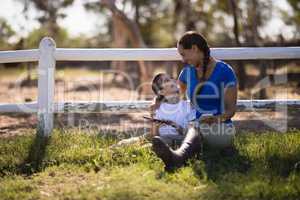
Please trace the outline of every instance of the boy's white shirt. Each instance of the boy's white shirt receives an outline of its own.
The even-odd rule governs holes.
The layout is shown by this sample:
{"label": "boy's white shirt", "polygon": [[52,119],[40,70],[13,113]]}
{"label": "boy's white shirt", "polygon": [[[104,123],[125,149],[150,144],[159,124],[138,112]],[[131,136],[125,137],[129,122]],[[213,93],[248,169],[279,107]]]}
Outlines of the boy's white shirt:
{"label": "boy's white shirt", "polygon": [[[177,104],[163,103],[160,106],[155,112],[155,117],[156,119],[169,120],[174,122],[179,125],[185,129],[189,128],[188,127],[188,123],[191,121],[196,119],[196,111],[191,105],[189,101],[184,100],[180,100]],[[164,125],[160,126],[159,131],[160,136],[164,136],[179,135],[175,128],[171,126],[167,125]]]}

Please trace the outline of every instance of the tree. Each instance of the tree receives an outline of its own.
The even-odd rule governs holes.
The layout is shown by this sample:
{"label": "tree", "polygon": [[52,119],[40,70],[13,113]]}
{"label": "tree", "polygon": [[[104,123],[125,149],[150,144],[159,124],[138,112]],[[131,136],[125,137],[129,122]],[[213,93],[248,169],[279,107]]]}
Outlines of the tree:
{"label": "tree", "polygon": [[[191,31],[191,30],[200,32],[202,34],[206,37],[208,41],[211,39],[213,30],[215,26],[214,25],[214,20],[213,13],[216,6],[213,6],[214,2],[211,2],[203,0],[198,0],[194,1],[190,0],[174,0],[173,19],[173,29],[172,33],[180,33],[176,35],[181,35],[187,31]],[[181,70],[183,65],[179,64],[177,67],[177,75]],[[209,9],[204,9],[205,6]]]}
{"label": "tree", "polygon": [[[231,9],[229,9],[232,13],[232,15],[234,23],[233,29],[235,40],[236,45],[239,47],[243,46],[242,45],[240,39],[240,34],[239,15],[239,9],[237,4],[235,0],[229,0],[229,4]],[[237,62],[238,66],[238,73],[239,85],[239,89],[243,90],[245,89],[245,85],[246,75],[245,66],[242,61],[239,61]]]}
{"label": "tree", "polygon": [[37,18],[41,25],[45,27],[49,32],[49,36],[54,37],[55,37],[58,32],[59,32],[59,28],[57,23],[58,19],[63,18],[67,17],[66,16],[62,11],[63,9],[68,7],[72,4],[74,0],[17,0],[21,2],[26,6],[33,5],[36,9],[42,12],[42,15]]}
{"label": "tree", "polygon": [[[246,31],[244,31],[245,35],[246,42],[249,44],[256,46],[263,46],[263,40],[260,35],[259,31],[259,27],[263,26],[268,20],[272,10],[272,1],[268,0],[261,2],[263,1],[254,0],[250,0],[247,5],[247,26],[244,27]],[[258,66],[260,71],[260,75],[259,77],[261,81],[267,74],[265,63],[265,62],[261,61]],[[267,97],[265,89],[261,89],[259,95],[260,98],[265,98]]]}
{"label": "tree", "polygon": [[299,0],[287,0],[288,4],[291,6],[293,12],[291,13],[287,12],[289,11],[284,11],[282,10],[283,17],[286,24],[290,25],[294,25],[296,28],[296,29],[295,33],[294,38],[299,38],[300,36],[300,5]]}
{"label": "tree", "polygon": [[[147,5],[153,4],[153,1],[146,0],[140,1],[122,1],[122,8],[116,6],[116,0],[102,0],[97,3],[89,3],[85,5],[86,8],[95,11],[99,12],[103,12],[109,11],[108,15],[110,16],[110,34],[112,34],[112,47],[125,48],[123,47],[143,48],[147,47],[140,26],[143,26],[143,22],[144,16],[140,11],[140,9],[149,8]],[[152,68],[149,63],[145,63],[144,61],[138,61],[139,67],[139,82],[137,85],[141,84],[141,81],[148,83],[150,81],[152,73]],[[151,89],[148,84],[140,87],[139,94],[139,98],[141,94],[145,95],[150,94]],[[123,68],[122,69],[124,72],[124,62],[112,62],[112,68],[117,69]],[[130,18],[128,13],[126,13],[124,9],[128,5],[135,11],[134,16]]]}
{"label": "tree", "polygon": [[0,18],[0,45],[1,49],[0,50],[7,50],[12,48],[12,46],[8,41],[15,35],[15,31],[12,28],[7,22],[4,18]]}
{"label": "tree", "polygon": [[[115,30],[120,31],[127,37],[130,42],[131,46],[135,48],[143,48],[147,47],[143,39],[139,28],[137,24],[132,20],[127,17],[126,14],[116,7],[115,2],[114,0],[102,0],[101,3],[103,6],[107,8],[112,12],[113,18],[115,20],[115,24],[114,25]],[[146,65],[147,64],[143,61],[139,61],[141,80],[148,82],[151,78],[151,67]],[[145,86],[147,87],[141,87],[140,95],[141,94],[149,94],[150,92],[150,87]],[[115,31],[115,34],[119,34],[120,32],[116,33]],[[119,27],[115,27],[116,25]]]}

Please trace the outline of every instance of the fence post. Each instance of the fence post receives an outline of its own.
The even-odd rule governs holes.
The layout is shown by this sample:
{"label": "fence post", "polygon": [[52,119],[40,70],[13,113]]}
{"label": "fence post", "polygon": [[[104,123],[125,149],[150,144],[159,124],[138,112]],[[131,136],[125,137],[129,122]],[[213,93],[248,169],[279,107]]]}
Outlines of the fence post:
{"label": "fence post", "polygon": [[54,55],[56,47],[55,41],[51,37],[46,37],[41,40],[39,47],[39,53],[38,76],[38,121],[37,134],[47,137],[50,135],[53,128],[53,114],[54,98],[55,76],[55,55]]}

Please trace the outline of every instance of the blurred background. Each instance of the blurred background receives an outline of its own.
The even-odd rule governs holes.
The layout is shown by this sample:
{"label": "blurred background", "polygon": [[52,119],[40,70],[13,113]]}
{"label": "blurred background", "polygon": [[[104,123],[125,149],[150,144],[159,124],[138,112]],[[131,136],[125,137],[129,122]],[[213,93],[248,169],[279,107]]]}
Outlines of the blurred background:
{"label": "blurred background", "polygon": [[[211,47],[253,47],[276,46],[300,46],[300,0],[294,0],[97,0],[1,0],[0,15],[0,50],[13,50],[38,48],[40,40],[45,36],[51,36],[56,42],[57,47],[90,48],[158,48],[176,47],[176,41],[185,32],[189,30],[195,30],[203,34],[207,39]],[[154,98],[149,86],[152,76],[159,72],[166,72],[176,78],[182,67],[181,62],[144,62],[57,62],[55,96],[56,101],[72,101],[127,100],[150,99]],[[300,69],[299,60],[276,60],[234,61],[226,60],[235,70],[239,80],[239,99],[257,99],[278,98],[299,99],[300,93]],[[0,64],[0,103],[15,103],[37,101],[37,63],[11,63],[9,64]],[[0,122],[4,133],[9,123],[16,124],[16,118],[10,115],[0,115]],[[241,115],[236,118],[249,118],[249,114]],[[34,126],[37,120],[33,117],[30,126]],[[25,125],[27,120],[27,115],[24,119]]]}

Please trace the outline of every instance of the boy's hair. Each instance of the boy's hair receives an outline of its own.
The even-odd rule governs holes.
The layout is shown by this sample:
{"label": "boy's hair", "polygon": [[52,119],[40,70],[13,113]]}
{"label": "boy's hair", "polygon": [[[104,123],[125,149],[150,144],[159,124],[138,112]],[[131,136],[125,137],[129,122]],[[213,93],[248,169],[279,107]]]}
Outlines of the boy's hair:
{"label": "boy's hair", "polygon": [[163,90],[163,82],[162,77],[167,74],[164,73],[160,73],[158,74],[153,78],[151,86],[152,86],[152,89],[154,93],[157,97],[158,102],[159,101],[162,101],[164,98],[164,96],[159,94],[159,92],[162,88]]}

